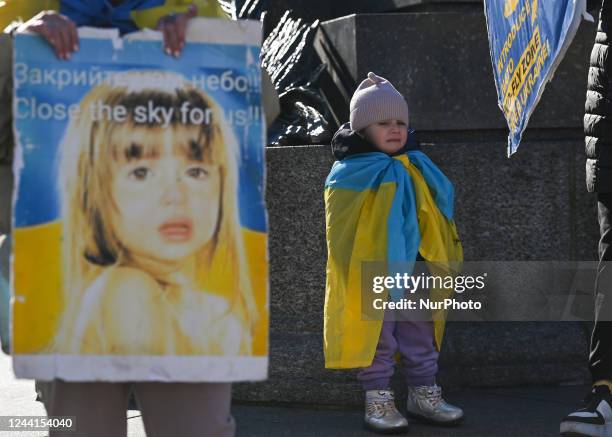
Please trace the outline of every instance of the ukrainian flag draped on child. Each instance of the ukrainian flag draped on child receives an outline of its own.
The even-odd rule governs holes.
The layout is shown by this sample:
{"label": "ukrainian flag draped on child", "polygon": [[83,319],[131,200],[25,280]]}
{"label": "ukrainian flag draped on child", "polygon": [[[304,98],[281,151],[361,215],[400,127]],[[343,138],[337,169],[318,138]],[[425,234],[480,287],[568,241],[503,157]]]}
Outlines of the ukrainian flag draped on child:
{"label": "ukrainian flag draped on child", "polygon": [[[328,248],[327,275],[324,320],[324,349],[327,368],[346,368],[367,367],[372,363],[382,324],[382,314],[379,320],[365,320],[362,314],[361,302],[362,290],[361,277],[362,261],[382,261],[388,264],[415,261],[418,253],[426,260],[432,275],[452,273],[451,264],[463,261],[463,253],[453,218],[454,191],[451,183],[427,156],[419,151],[409,151],[405,154],[394,157],[378,152],[353,155],[335,163],[326,181],[325,187],[326,233]],[[436,345],[440,348],[444,327],[444,317],[434,317]],[[441,297],[449,290],[429,290]]]}

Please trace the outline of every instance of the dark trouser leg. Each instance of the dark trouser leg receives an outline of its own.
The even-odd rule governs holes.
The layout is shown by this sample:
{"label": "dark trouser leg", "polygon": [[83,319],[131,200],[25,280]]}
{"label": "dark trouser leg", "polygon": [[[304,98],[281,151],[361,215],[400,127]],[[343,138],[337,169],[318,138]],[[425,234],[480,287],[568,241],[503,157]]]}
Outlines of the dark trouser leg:
{"label": "dark trouser leg", "polygon": [[6,34],[0,34],[0,236],[10,233],[10,217],[12,184],[11,158],[13,150],[12,119],[12,95],[13,91],[12,80],[12,38]]}
{"label": "dark trouser leg", "polygon": [[51,431],[49,437],[55,437],[65,436],[70,437],[125,437],[127,433],[127,424],[126,415],[129,384],[125,383],[95,382],[88,383],[84,382],[66,382],[56,379],[52,384],[52,389],[46,392],[51,398],[44,402],[49,416],[75,416],[76,430],[63,432]]}
{"label": "dark trouser leg", "polygon": [[137,382],[135,386],[135,394],[141,409],[147,437],[234,437],[236,426],[230,413],[231,399],[231,383],[174,383],[152,382]]}
{"label": "dark trouser leg", "polygon": [[594,381],[606,379],[612,381],[612,320],[612,283],[612,193],[598,193],[598,217],[600,229],[599,256],[600,260],[595,287],[596,309],[595,324],[591,341],[591,350],[589,362],[592,376]]}

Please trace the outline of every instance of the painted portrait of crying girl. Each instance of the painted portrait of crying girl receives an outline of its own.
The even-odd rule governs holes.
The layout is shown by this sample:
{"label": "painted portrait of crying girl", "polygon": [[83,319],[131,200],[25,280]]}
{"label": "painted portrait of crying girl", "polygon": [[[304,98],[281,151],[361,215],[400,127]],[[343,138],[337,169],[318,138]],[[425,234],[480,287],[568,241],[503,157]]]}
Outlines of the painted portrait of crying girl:
{"label": "painted portrait of crying girl", "polygon": [[[202,92],[172,77],[154,85],[145,74],[136,73],[125,79],[126,86],[99,85],[81,101],[81,116],[69,126],[62,151],[61,164],[64,226],[63,241],[66,310],[57,339],[57,350],[73,353],[119,354],[239,355],[251,353],[252,326],[257,316],[249,281],[237,210],[237,144],[214,102]],[[233,282],[234,295],[222,295],[210,289],[207,279],[213,266],[226,269]],[[144,116],[137,122],[137,107],[157,110],[159,114],[171,114],[173,119],[165,127]],[[113,112],[120,122],[103,112],[105,108],[123,108]],[[200,116],[189,116],[180,108],[186,108]]]}
{"label": "painted portrait of crying girl", "polygon": [[[241,227],[239,209],[240,147],[235,134],[215,100],[175,73],[128,72],[116,75],[115,80],[94,86],[80,101],[77,114],[68,122],[57,156],[57,191],[60,195],[59,252],[60,287],[53,334],[33,353],[62,355],[82,358],[136,356],[153,360],[157,357],[250,357],[267,353],[265,317],[267,266],[265,241]],[[17,267],[28,263],[17,254]],[[228,361],[214,361],[214,366],[226,366]],[[20,246],[19,228],[16,232],[17,252]],[[28,236],[22,236],[22,248],[27,245]]]}

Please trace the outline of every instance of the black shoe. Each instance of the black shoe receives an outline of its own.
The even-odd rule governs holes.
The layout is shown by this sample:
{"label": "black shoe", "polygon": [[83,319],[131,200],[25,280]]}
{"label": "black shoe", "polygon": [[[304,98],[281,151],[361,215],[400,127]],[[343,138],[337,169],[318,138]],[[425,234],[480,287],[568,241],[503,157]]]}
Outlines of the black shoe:
{"label": "black shoe", "polygon": [[599,385],[594,387],[592,391],[584,400],[585,406],[565,417],[561,423],[560,428],[561,435],[565,437],[612,437],[612,395],[608,386],[603,385]]}

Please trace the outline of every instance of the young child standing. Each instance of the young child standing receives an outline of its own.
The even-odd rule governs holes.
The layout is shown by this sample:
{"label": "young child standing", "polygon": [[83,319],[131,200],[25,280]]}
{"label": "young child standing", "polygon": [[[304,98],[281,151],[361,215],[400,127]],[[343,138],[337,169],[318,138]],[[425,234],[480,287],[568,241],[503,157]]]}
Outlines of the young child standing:
{"label": "young child standing", "polygon": [[370,72],[367,78],[360,84],[350,102],[350,122],[342,126],[332,140],[332,150],[337,159],[326,181],[326,228],[328,248],[327,282],[326,286],[324,343],[327,368],[360,368],[358,378],[365,392],[365,426],[377,432],[400,432],[408,430],[408,421],[396,408],[390,384],[396,353],[400,353],[408,391],[407,412],[411,416],[437,424],[456,424],[463,418],[463,410],[444,401],[435,380],[444,322],[398,320],[389,311],[376,320],[364,320],[361,277],[362,263],[368,261],[381,261],[385,263],[427,261],[432,273],[439,266],[462,260],[462,250],[453,219],[453,185],[422,152],[413,149],[415,142],[408,132],[409,112],[405,98],[385,79]]}

